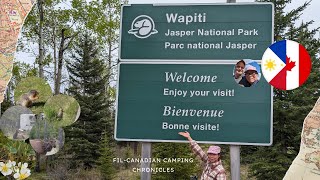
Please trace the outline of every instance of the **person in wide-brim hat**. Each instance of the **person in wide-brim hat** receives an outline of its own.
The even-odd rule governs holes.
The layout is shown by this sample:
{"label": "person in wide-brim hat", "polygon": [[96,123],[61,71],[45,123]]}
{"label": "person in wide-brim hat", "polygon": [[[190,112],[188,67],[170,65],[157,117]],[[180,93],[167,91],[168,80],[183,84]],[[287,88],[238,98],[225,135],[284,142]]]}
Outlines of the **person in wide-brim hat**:
{"label": "person in wide-brim hat", "polygon": [[203,171],[201,176],[201,180],[226,180],[226,173],[221,161],[220,157],[221,152],[221,148],[218,146],[210,146],[206,154],[202,149],[197,143],[197,142],[193,140],[188,132],[187,131],[185,132],[179,132],[180,135],[186,138],[187,138],[191,145],[192,151],[201,158],[201,159],[206,165]]}

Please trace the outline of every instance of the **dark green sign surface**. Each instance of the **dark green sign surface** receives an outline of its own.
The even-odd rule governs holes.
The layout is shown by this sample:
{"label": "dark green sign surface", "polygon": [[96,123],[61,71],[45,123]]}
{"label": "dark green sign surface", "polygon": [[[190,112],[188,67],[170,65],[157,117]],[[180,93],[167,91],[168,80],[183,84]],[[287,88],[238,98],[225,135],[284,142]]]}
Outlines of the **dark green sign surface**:
{"label": "dark green sign surface", "polygon": [[211,60],[216,59],[225,60],[242,59],[246,58],[255,59],[261,59],[264,52],[273,42],[273,4],[269,3],[254,3],[252,4],[231,4],[187,5],[131,5],[122,7],[121,34],[120,60],[138,60],[142,61],[159,60]]}
{"label": "dark green sign surface", "polygon": [[261,78],[259,83],[253,87],[240,87],[234,80],[232,76],[234,64],[180,64],[172,63],[168,64],[144,63],[120,63],[119,68],[119,74],[117,108],[115,136],[116,140],[131,141],[143,141],[178,142],[186,139],[177,134],[181,131],[189,131],[197,141],[214,143],[227,144],[271,145],[272,141],[272,111],[271,86],[267,83],[265,79]]}

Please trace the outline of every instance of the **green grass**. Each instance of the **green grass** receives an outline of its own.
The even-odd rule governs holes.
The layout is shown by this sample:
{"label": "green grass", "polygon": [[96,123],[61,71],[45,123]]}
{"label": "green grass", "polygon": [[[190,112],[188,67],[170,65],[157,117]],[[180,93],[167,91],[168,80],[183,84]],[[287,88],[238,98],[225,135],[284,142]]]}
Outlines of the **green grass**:
{"label": "green grass", "polygon": [[50,177],[45,173],[47,172],[34,173],[36,172],[31,172],[31,175],[26,179],[39,180],[50,180]]}

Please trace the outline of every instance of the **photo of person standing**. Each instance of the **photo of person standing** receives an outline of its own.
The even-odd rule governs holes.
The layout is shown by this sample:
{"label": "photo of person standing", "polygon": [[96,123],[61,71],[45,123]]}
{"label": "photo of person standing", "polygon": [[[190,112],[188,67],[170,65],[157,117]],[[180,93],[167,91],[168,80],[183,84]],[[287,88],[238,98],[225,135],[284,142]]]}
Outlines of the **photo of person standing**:
{"label": "photo of person standing", "polygon": [[219,146],[210,146],[207,152],[208,153],[205,153],[195,140],[192,139],[188,131],[185,132],[179,132],[179,136],[180,135],[186,138],[187,138],[190,143],[192,151],[198,156],[199,156],[201,160],[205,163],[205,167],[202,173],[200,180],[226,180],[226,173],[221,161],[220,157],[221,149]]}

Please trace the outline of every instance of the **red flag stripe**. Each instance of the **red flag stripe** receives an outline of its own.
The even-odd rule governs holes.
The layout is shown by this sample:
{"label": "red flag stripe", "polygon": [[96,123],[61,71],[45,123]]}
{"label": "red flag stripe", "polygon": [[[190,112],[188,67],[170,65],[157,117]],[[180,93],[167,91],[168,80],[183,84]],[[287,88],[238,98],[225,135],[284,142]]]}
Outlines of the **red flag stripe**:
{"label": "red flag stripe", "polygon": [[286,90],[286,73],[287,71],[285,67],[269,82],[272,86],[273,86],[279,89]]}
{"label": "red flag stripe", "polygon": [[301,86],[307,79],[310,73],[311,69],[311,64],[310,57],[306,49],[300,44],[299,45],[299,86]]}

